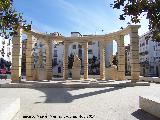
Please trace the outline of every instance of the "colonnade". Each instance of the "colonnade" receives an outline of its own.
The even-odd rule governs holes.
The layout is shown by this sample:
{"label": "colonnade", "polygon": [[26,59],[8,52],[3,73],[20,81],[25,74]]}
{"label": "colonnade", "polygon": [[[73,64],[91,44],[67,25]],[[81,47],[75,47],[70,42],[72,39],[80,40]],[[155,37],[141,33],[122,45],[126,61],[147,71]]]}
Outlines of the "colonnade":
{"label": "colonnade", "polygon": [[[104,35],[100,35],[83,37],[76,37],[72,38],[60,36],[59,37],[55,36],[47,35],[43,35],[38,33],[32,32],[33,31],[27,33],[28,38],[27,42],[26,59],[26,79],[29,80],[33,80],[33,60],[32,55],[33,43],[33,36],[37,36],[42,38],[44,41],[47,47],[46,48],[46,79],[51,81],[52,77],[52,40],[63,41],[64,43],[64,50],[63,71],[63,77],[65,80],[68,79],[68,52],[69,44],[72,42],[79,42],[82,46],[84,50],[84,79],[88,79],[88,42],[96,40],[99,41],[100,57],[100,78],[101,80],[105,80],[105,50],[106,44],[110,42],[111,41],[116,40],[118,49],[118,80],[124,80],[125,78],[125,56],[124,37],[125,35],[130,34],[131,54],[131,79],[135,81],[135,80],[139,80],[140,71],[139,60],[139,51],[138,42],[139,44],[138,28],[141,26],[135,25],[131,25],[126,28],[117,32]],[[21,56],[22,58],[21,51],[20,30],[19,28],[18,35],[14,35],[13,39],[12,60],[12,78],[11,78],[13,82],[20,81],[21,71]]]}

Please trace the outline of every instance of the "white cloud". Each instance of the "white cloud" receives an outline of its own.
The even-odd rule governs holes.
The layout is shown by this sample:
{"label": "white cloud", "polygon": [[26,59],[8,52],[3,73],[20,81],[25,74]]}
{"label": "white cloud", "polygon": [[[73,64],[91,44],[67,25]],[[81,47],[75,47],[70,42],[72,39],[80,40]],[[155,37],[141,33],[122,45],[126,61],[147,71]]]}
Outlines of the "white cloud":
{"label": "white cloud", "polygon": [[65,11],[64,16],[64,17],[71,22],[69,23],[72,24],[72,29],[74,30],[78,30],[80,32],[87,32],[92,33],[99,32],[103,29],[107,28],[108,31],[110,27],[110,20],[108,16],[107,15],[106,11],[104,11],[100,9],[93,10],[93,9],[86,8],[81,5],[81,6],[74,4],[71,3],[67,1],[63,0],[58,0],[59,6],[60,7]]}

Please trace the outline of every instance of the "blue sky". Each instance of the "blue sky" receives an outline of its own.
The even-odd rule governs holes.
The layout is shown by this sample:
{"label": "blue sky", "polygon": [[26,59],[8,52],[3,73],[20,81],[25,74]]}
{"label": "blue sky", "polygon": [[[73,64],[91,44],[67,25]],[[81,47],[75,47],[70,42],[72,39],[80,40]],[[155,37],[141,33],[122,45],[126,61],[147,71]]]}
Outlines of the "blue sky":
{"label": "blue sky", "polygon": [[[129,20],[128,18],[126,21],[121,21],[119,20],[119,16],[121,12],[120,10],[113,10],[110,6],[110,4],[115,0],[16,0],[14,1],[14,5],[16,10],[22,12],[24,17],[28,22],[32,21],[32,28],[37,31],[42,32],[46,32],[50,33],[54,32],[58,32],[65,36],[70,36],[70,32],[78,31],[82,34],[104,34],[116,31],[120,29],[120,27],[126,27]],[[139,35],[141,35],[148,31],[148,21],[144,19],[143,18],[141,23],[140,23],[142,26],[139,31]],[[125,44],[129,43],[128,39],[126,36]],[[104,30],[103,32],[101,31]]]}

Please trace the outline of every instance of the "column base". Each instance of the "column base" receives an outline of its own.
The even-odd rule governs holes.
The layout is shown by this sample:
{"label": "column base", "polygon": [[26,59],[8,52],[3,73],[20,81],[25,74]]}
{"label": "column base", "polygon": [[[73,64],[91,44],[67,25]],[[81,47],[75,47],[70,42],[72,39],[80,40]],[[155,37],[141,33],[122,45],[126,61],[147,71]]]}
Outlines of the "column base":
{"label": "column base", "polygon": [[33,81],[33,76],[26,76],[26,81]]}
{"label": "column base", "polygon": [[63,77],[64,80],[68,80],[68,77]]}
{"label": "column base", "polygon": [[84,80],[88,80],[88,76],[84,76]]}

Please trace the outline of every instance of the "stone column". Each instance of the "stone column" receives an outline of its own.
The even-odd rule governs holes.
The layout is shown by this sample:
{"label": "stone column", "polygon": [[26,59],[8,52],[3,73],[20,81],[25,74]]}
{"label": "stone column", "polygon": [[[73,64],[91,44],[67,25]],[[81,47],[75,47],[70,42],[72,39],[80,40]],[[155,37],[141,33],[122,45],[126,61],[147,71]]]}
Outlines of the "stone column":
{"label": "stone column", "polygon": [[131,80],[134,81],[139,80],[140,73],[140,69],[139,56],[139,43],[138,28],[141,26],[131,26],[130,31],[130,36],[131,50]]}
{"label": "stone column", "polygon": [[33,62],[32,53],[33,45],[32,36],[33,38],[32,34],[28,33],[27,32],[27,37],[26,52],[26,80],[33,80]]}
{"label": "stone column", "polygon": [[117,40],[117,44],[118,50],[117,48],[118,52],[118,78],[116,79],[120,80],[124,80],[125,78],[125,52],[124,41],[124,37],[125,36],[122,35],[118,36]]}
{"label": "stone column", "polygon": [[11,76],[12,82],[20,82],[21,78],[21,65],[22,53],[22,49],[21,34],[21,29],[18,29],[17,31],[17,35],[14,35],[12,41],[12,45],[13,43],[12,48],[12,69]]}
{"label": "stone column", "polygon": [[63,67],[63,76],[64,80],[67,80],[68,78],[68,51],[69,43],[64,42],[64,54]]}
{"label": "stone column", "polygon": [[50,39],[47,40],[46,49],[46,79],[48,80],[52,80],[53,73],[52,72],[52,40]]}
{"label": "stone column", "polygon": [[105,76],[106,78],[105,73],[105,49],[106,43],[104,42],[100,42],[100,80],[105,80]]}
{"label": "stone column", "polygon": [[88,77],[88,42],[84,43],[83,42],[84,54],[84,79],[86,79],[87,81]]}

